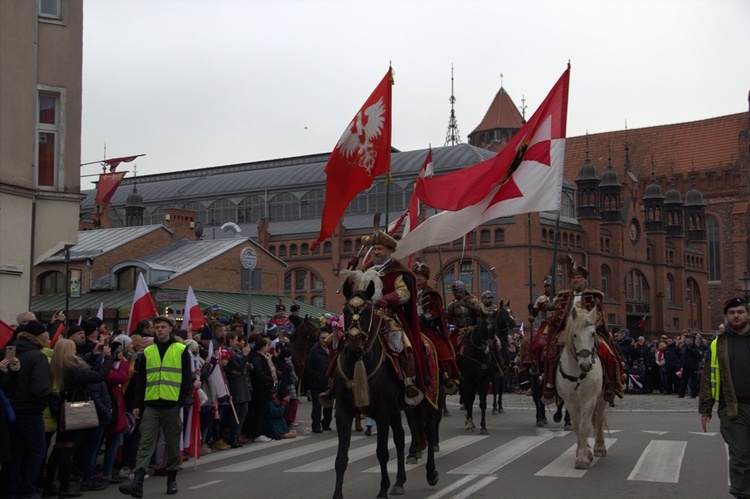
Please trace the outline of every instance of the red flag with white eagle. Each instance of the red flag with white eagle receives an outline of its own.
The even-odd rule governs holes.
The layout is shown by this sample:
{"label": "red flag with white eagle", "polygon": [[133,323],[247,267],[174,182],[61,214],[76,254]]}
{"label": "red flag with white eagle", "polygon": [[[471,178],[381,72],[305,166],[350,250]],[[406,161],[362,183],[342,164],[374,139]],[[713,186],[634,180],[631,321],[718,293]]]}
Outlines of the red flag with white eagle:
{"label": "red flag with white eagle", "polygon": [[351,121],[334,148],[325,167],[326,178],[326,198],[323,210],[319,237],[311,247],[312,249],[332,234],[347,207],[357,194],[371,186],[375,177],[389,171],[391,156],[391,102],[393,78],[390,67],[385,76]]}
{"label": "red flag with white eagle", "polygon": [[192,286],[189,286],[187,292],[183,323],[184,327],[189,330],[195,331],[199,331],[206,325],[206,319],[194,293]]}
{"label": "red flag with white eagle", "polygon": [[111,173],[100,174],[97,186],[97,191],[95,203],[102,206],[107,205],[115,193],[121,181],[125,177],[125,172],[117,172]]}
{"label": "red flag with white eagle", "polygon": [[127,332],[128,335],[132,334],[133,330],[139,321],[145,319],[149,319],[157,314],[157,310],[150,294],[143,274],[140,272],[138,279],[128,321]]}
{"label": "red flag with white eagle", "polygon": [[472,166],[445,175],[423,180],[417,184],[415,191],[423,203],[445,211],[432,216],[401,239],[394,257],[401,258],[426,247],[445,243],[462,237],[477,226],[499,217],[531,212],[559,209],[561,199],[570,66],[569,65],[539,108],[531,118],[496,156]]}

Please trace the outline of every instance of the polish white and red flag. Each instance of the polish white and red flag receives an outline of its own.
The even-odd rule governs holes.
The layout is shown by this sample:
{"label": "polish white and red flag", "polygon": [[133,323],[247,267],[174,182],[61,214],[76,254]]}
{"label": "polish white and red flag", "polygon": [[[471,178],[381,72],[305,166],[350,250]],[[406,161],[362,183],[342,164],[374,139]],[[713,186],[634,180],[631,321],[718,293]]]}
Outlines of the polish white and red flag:
{"label": "polish white and red flag", "polygon": [[141,272],[138,279],[128,322],[127,331],[128,335],[132,334],[133,330],[139,321],[145,319],[149,319],[158,314],[157,310],[150,294],[143,274]]}
{"label": "polish white and red flag", "polygon": [[539,108],[529,120],[496,156],[472,166],[444,175],[422,179],[415,187],[415,192],[423,203],[443,211],[431,217],[401,238],[394,257],[403,258],[424,248],[449,242],[460,238],[478,226],[496,218],[524,213],[559,209],[562,187],[570,67],[569,65]]}
{"label": "polish white and red flag", "polygon": [[419,199],[416,193],[416,187],[422,179],[432,177],[433,173],[433,164],[431,146],[415,181],[415,190],[411,195],[408,207],[400,217],[389,225],[388,229],[388,233],[392,236],[398,232],[399,228],[403,225],[402,237],[412,231],[416,226],[419,213]]}
{"label": "polish white and red flag", "polygon": [[200,331],[206,323],[206,320],[191,286],[189,286],[187,292],[183,323],[184,327],[188,330],[192,330],[193,332]]}
{"label": "polish white and red flag", "polygon": [[98,310],[96,316],[98,319],[102,320],[104,319],[104,315],[103,302],[101,302]]}

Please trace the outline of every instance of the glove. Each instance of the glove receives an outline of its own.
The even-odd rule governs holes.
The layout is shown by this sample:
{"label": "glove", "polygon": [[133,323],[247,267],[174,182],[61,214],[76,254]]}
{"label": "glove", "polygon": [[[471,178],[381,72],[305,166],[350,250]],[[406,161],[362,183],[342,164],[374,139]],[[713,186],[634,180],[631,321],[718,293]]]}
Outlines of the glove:
{"label": "glove", "polygon": [[399,296],[396,292],[392,292],[385,295],[376,301],[374,305],[377,307],[382,308],[395,307],[399,305]]}
{"label": "glove", "polygon": [[359,263],[359,257],[355,256],[354,256],[349,259],[348,264],[348,268],[351,269],[356,269]]}

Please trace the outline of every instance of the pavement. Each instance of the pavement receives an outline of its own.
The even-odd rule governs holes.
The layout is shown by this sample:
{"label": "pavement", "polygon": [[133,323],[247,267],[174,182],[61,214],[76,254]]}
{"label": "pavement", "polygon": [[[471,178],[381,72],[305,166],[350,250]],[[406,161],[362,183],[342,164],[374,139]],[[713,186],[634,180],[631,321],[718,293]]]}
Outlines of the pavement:
{"label": "pavement", "polygon": [[[680,399],[676,395],[654,394],[625,394],[623,399],[615,399],[615,407],[609,407],[608,412],[691,412],[698,413],[698,398],[690,398],[690,395]],[[525,410],[534,411],[532,397],[521,394],[511,393],[504,393],[502,399],[503,409]],[[448,398],[448,405],[458,405],[458,396],[452,396]],[[490,409],[492,400],[491,395],[488,395],[488,410]]]}

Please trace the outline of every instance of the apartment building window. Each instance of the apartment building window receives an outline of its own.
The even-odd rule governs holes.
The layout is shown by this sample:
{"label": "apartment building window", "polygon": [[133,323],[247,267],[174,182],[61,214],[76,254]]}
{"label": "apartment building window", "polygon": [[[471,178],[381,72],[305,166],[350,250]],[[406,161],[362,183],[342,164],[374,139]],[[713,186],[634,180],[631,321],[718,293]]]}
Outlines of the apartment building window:
{"label": "apartment building window", "polygon": [[38,98],[38,107],[39,111],[37,127],[38,131],[37,156],[37,186],[54,187],[58,161],[59,116],[60,99],[58,94],[40,92]]}
{"label": "apartment building window", "polygon": [[43,18],[52,19],[58,19],[58,20],[62,18],[61,11],[61,0],[39,0],[39,16]]}
{"label": "apartment building window", "polygon": [[66,283],[65,274],[61,272],[52,271],[41,276],[39,282],[40,287],[39,294],[64,294],[65,292]]}

